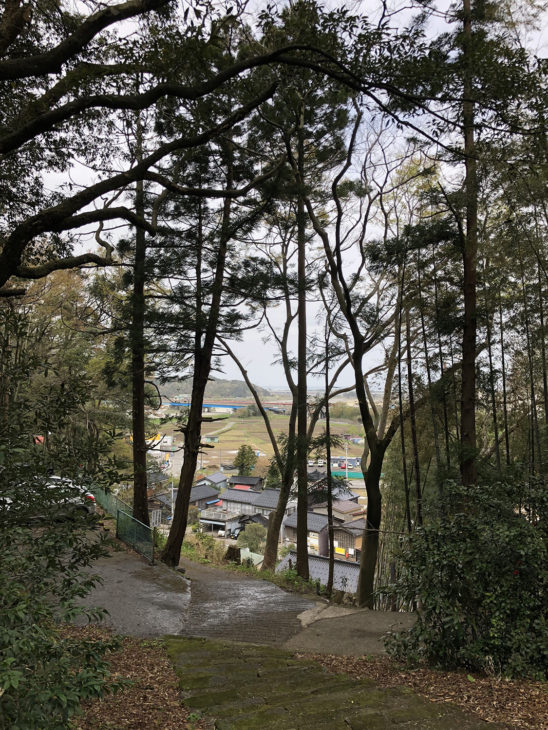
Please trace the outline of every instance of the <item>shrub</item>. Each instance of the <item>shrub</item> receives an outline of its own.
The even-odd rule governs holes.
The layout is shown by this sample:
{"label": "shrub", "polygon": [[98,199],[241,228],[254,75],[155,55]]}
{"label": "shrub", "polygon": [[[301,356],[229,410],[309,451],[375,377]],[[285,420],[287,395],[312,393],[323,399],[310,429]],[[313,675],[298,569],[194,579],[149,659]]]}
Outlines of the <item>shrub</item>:
{"label": "shrub", "polygon": [[509,676],[546,677],[548,662],[548,624],[546,618],[546,588],[548,580],[548,559],[546,543],[548,498],[542,484],[532,482],[527,484],[495,484],[464,488],[456,485],[447,486],[447,517],[418,530],[403,544],[401,552],[402,570],[398,582],[388,588],[404,601],[418,605],[416,626],[391,638],[387,646],[389,652],[399,658],[416,659],[422,658],[444,667],[462,666],[472,670],[500,673]]}
{"label": "shrub", "polygon": [[267,530],[263,525],[251,523],[246,526],[244,531],[239,534],[237,541],[238,546],[241,547],[248,548],[253,553],[261,553],[264,548],[266,540]]}
{"label": "shrub", "polygon": [[[60,636],[57,624],[72,621],[77,615],[85,615],[89,620],[100,619],[104,611],[83,609],[79,604],[98,580],[84,569],[104,552],[102,540],[91,531],[95,525],[95,518],[76,513],[69,519],[60,516],[58,503],[51,501],[46,480],[28,467],[17,468],[4,467],[0,471],[0,599],[0,726],[14,728],[68,728],[69,719],[79,708],[81,700],[102,695],[107,688],[108,668],[103,656],[111,645],[100,641],[83,641],[77,638]],[[32,504],[19,498],[32,485]]]}

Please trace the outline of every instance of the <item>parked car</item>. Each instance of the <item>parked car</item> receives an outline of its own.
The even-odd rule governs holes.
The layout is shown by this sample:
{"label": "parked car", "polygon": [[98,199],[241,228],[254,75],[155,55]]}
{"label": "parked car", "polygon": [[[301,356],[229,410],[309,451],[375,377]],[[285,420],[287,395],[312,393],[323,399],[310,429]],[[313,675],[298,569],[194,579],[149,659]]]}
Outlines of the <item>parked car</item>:
{"label": "parked car", "polygon": [[84,486],[76,484],[68,478],[54,476],[50,476],[45,480],[38,478],[27,483],[19,484],[11,490],[10,495],[1,496],[0,505],[1,510],[9,511],[9,514],[16,518],[20,516],[24,522],[28,520],[59,519],[69,519],[79,513],[87,515],[96,513],[96,503],[94,495]]}
{"label": "parked car", "polygon": [[96,511],[96,502],[95,497],[86,487],[76,484],[69,479],[55,476],[50,476],[47,481],[47,486],[52,490],[57,490],[60,503],[73,507],[89,514],[94,514]]}

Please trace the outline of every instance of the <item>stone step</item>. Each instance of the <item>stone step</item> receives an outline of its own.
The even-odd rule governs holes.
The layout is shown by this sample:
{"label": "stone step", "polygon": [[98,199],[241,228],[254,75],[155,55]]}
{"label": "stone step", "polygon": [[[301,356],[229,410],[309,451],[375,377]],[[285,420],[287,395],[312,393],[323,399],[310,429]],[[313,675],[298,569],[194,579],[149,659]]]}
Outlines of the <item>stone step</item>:
{"label": "stone step", "polygon": [[166,637],[166,647],[179,677],[185,704],[193,710],[198,710],[212,718],[212,726],[219,730],[389,730],[405,730],[413,728],[424,730],[466,730],[494,729],[499,726],[486,723],[447,704],[436,704],[419,697],[407,688],[380,689],[370,680],[358,680],[345,675],[331,674],[314,662],[295,658],[288,652],[272,647],[197,638]]}

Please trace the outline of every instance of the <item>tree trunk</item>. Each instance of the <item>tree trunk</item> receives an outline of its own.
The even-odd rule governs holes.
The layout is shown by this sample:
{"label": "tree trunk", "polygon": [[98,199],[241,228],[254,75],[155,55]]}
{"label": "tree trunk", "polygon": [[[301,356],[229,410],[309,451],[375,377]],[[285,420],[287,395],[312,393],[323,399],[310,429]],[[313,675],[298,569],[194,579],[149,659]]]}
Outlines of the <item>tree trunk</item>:
{"label": "tree trunk", "polygon": [[470,0],[463,0],[463,35],[462,50],[464,62],[463,95],[463,118],[464,134],[465,174],[466,233],[463,243],[463,270],[464,322],[462,342],[461,424],[461,478],[464,485],[473,485],[477,480],[476,460],[476,390],[477,278],[478,212],[478,196],[477,165],[474,132],[475,120],[475,105],[473,99],[473,77],[472,18]]}
{"label": "tree trunk", "polygon": [[[135,243],[135,254],[133,272],[132,320],[130,337],[132,362],[132,414],[133,436],[133,481],[134,485],[133,516],[144,524],[149,525],[149,519],[147,495],[147,449],[145,433],[145,414],[144,410],[145,390],[145,354],[144,331],[145,299],[144,300],[146,243],[144,230],[139,226],[136,230]],[[144,218],[144,184],[140,180],[136,185],[135,210],[139,217]],[[138,135],[137,146],[140,147],[140,128],[138,125]]]}
{"label": "tree trunk", "polygon": [[[172,526],[165,546],[160,558],[163,562],[173,567],[179,564],[181,547],[186,532],[190,496],[201,443],[202,410],[205,390],[211,369],[211,361],[218,327],[222,295],[224,290],[224,278],[230,226],[231,202],[229,198],[224,199],[219,247],[217,254],[215,273],[211,294],[211,301],[205,329],[203,333],[203,343],[201,332],[196,335],[194,358],[195,364],[191,403],[188,422],[185,427],[184,461],[181,470]],[[228,169],[226,187],[230,189],[233,183],[232,158],[231,143],[226,143]],[[197,317],[204,303],[197,300]],[[198,281],[201,275],[199,271]]]}
{"label": "tree trunk", "polygon": [[366,482],[366,488],[368,501],[367,508],[366,526],[364,530],[362,542],[362,551],[360,559],[360,574],[357,594],[358,606],[372,609],[374,605],[374,582],[379,542],[379,534],[382,510],[382,498],[380,490],[380,479],[386,446],[382,442],[370,449],[370,463],[367,471]]}
{"label": "tree trunk", "polygon": [[419,455],[417,435],[416,418],[412,372],[411,341],[409,309],[406,309],[406,329],[407,351],[407,368],[408,390],[410,421],[415,483],[416,505],[416,525],[422,525],[422,500],[420,470]]}
{"label": "tree trunk", "polygon": [[328,578],[326,588],[327,596],[330,597],[333,591],[334,569],[334,536],[333,513],[333,498],[332,485],[331,462],[331,444],[329,390],[329,329],[327,325],[326,330],[325,365],[325,416],[326,452],[327,474],[327,505],[328,527],[328,541],[329,557]]}
{"label": "tree trunk", "polygon": [[438,426],[433,398],[431,370],[428,349],[428,344],[423,305],[422,287],[420,269],[419,251],[417,253],[417,278],[419,298],[419,310],[423,343],[427,380],[430,397],[429,399],[435,450],[436,464],[436,479],[438,491],[438,496],[441,505],[443,498],[442,470]]}
{"label": "tree trunk", "polygon": [[274,570],[276,562],[280,532],[283,519],[293,483],[294,472],[295,433],[296,411],[296,407],[293,405],[290,416],[285,464],[282,473],[282,483],[276,509],[270,516],[263,561],[261,570]]}
{"label": "tree trunk", "polygon": [[537,263],[538,287],[540,326],[541,359],[542,363],[543,390],[544,399],[544,419],[545,425],[548,425],[548,382],[547,361],[545,332],[544,309],[544,302],[543,293],[544,295],[543,279],[541,273],[540,267]]}
{"label": "tree trunk", "polygon": [[510,466],[511,461],[510,456],[509,431],[508,416],[507,389],[505,355],[504,332],[502,309],[502,298],[499,288],[499,322],[500,336],[501,358],[502,380],[503,408],[503,418],[506,460],[506,465]]}
{"label": "tree trunk", "polygon": [[[307,537],[308,489],[307,454],[308,439],[307,428],[307,330],[306,307],[306,216],[302,190],[299,190],[297,205],[297,249],[298,259],[297,263],[298,279],[298,358],[297,369],[298,373],[297,388],[297,480],[297,555],[296,564],[297,574],[306,581],[309,577]],[[299,185],[302,186],[304,179],[304,142],[303,137],[304,111],[301,107],[298,130],[298,147]]]}
{"label": "tree trunk", "polygon": [[501,460],[499,440],[499,431],[497,410],[496,397],[496,387],[493,362],[492,347],[491,318],[489,311],[486,311],[486,327],[489,369],[489,378],[491,402],[492,416],[494,432],[496,464],[499,477],[502,476]]}

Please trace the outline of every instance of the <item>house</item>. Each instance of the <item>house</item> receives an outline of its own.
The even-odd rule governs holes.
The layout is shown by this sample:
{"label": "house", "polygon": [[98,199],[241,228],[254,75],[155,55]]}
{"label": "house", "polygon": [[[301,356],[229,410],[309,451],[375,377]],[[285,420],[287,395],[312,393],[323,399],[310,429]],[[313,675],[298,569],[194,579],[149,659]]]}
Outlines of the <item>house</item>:
{"label": "house", "polygon": [[269,521],[268,518],[260,514],[255,514],[253,515],[248,515],[240,517],[240,524],[243,529],[249,524],[259,524],[268,529],[268,525]]}
{"label": "house", "polygon": [[[203,509],[218,503],[219,501],[219,495],[218,490],[213,487],[206,484],[201,484],[192,488],[190,496],[189,505],[197,507],[199,509]],[[172,514],[172,504],[174,505],[177,497],[178,489],[173,489],[172,491],[154,496],[154,504],[149,499],[149,509],[162,509],[162,522],[165,522],[166,518]]]}
{"label": "house", "polygon": [[[307,544],[309,553],[326,556],[328,555],[328,520],[327,515],[319,514],[312,512],[307,512]],[[294,511],[283,523],[283,540],[284,544],[296,544],[297,540],[297,515]],[[335,523],[342,524],[342,520],[334,520]]]}
{"label": "house", "polygon": [[[258,493],[254,503],[257,514],[260,514],[267,517],[276,509],[278,502],[280,491],[276,489],[264,489],[262,492]],[[296,500],[289,499],[286,506],[285,514],[289,515],[296,511],[297,505]]]}
{"label": "house", "polygon": [[346,522],[341,525],[334,526],[334,551],[337,558],[355,562],[359,562],[361,553],[363,532],[365,528],[365,518],[363,517],[358,519]]}
{"label": "house", "polygon": [[[356,563],[348,562],[335,559],[334,564],[334,574],[333,585],[334,589],[350,593],[356,593],[358,584],[359,574],[359,565]],[[328,580],[329,558],[316,555],[309,555],[308,561],[309,565],[309,574],[311,581],[319,580],[322,585],[326,585]],[[296,552],[292,551],[276,566],[276,572],[280,572],[296,564]]]}
{"label": "house", "polygon": [[[364,513],[364,507],[356,502],[351,500],[337,499],[332,500],[332,510],[333,516],[346,522],[361,517]],[[318,514],[327,514],[327,502],[322,502],[312,506],[310,510]]]}
{"label": "house", "polygon": [[[327,473],[316,470],[308,473],[308,481],[309,485],[308,496],[308,504],[309,508],[319,502],[325,502],[327,494]],[[353,492],[345,480],[338,478],[333,480],[332,487],[332,495],[333,499],[345,500],[352,501],[357,503],[359,495]]]}
{"label": "house", "polygon": [[255,491],[228,488],[221,494],[223,509],[229,512],[240,514],[253,514],[256,512],[255,507],[255,501],[258,495]]}
{"label": "house", "polygon": [[199,486],[205,484],[215,487],[219,491],[227,487],[227,476],[222,472],[218,471],[213,474],[206,476],[201,477],[200,479],[195,482],[194,487]]}
{"label": "house", "polygon": [[219,492],[215,487],[205,484],[201,484],[193,487],[191,490],[189,505],[194,505],[199,509],[203,509],[218,503],[220,502]]}
{"label": "house", "polygon": [[240,526],[239,522],[242,515],[228,511],[224,509],[213,506],[213,507],[202,510],[199,517],[199,521],[201,526],[204,531],[213,532],[224,532],[224,535],[228,535],[238,529]]}
{"label": "house", "polygon": [[[279,496],[279,490],[269,489],[259,492],[250,490],[232,489],[228,488],[221,495],[222,505],[227,511],[247,515],[259,514],[268,517],[276,508]],[[296,502],[293,500],[289,500],[286,507],[285,514],[288,515],[296,510]]]}
{"label": "house", "polygon": [[257,491],[263,488],[264,481],[262,477],[254,476],[231,476],[228,480],[228,488],[238,488],[244,490],[253,490]]}

